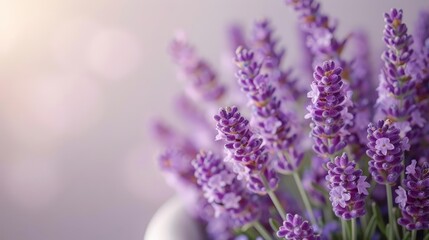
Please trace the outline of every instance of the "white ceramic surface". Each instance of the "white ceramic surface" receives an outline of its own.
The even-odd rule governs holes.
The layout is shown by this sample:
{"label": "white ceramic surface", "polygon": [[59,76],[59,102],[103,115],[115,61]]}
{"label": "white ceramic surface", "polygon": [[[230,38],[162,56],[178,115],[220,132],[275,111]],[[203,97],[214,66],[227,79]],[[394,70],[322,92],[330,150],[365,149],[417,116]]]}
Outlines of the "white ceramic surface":
{"label": "white ceramic surface", "polygon": [[174,197],[165,203],[156,213],[153,217],[149,224],[145,234],[144,240],[202,240],[203,238],[199,228],[192,218],[187,214],[182,200],[178,197]]}

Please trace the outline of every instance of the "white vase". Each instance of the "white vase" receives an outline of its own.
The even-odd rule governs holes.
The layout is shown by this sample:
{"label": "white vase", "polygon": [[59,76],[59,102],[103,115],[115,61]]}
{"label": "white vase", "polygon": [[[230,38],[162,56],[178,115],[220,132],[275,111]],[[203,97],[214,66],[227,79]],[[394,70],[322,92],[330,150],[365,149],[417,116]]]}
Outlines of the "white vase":
{"label": "white vase", "polygon": [[198,225],[187,213],[185,209],[183,201],[179,197],[174,197],[165,203],[155,214],[152,218],[147,228],[145,233],[144,240],[203,240],[204,238]]}

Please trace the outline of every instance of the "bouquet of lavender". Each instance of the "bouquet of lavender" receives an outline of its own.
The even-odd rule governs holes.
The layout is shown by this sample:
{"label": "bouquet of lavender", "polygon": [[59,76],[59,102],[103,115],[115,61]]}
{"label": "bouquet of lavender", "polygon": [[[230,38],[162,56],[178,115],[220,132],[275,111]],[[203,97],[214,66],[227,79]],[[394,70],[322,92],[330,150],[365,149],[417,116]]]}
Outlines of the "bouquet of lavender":
{"label": "bouquet of lavender", "polygon": [[[155,136],[166,149],[158,158],[161,168],[178,192],[187,199],[189,213],[205,231],[207,239],[293,239],[429,239],[429,102],[429,12],[422,12],[417,23],[415,35],[409,33],[403,19],[403,10],[393,9],[384,14],[385,28],[381,35],[386,47],[381,57],[383,64],[379,71],[374,71],[368,62],[369,52],[366,35],[362,32],[353,32],[343,39],[338,38],[332,19],[321,11],[320,4],[315,0],[286,0],[286,5],[297,13],[302,41],[306,43],[303,48],[304,64],[300,65],[301,76],[313,76],[310,81],[296,77],[292,70],[283,66],[285,51],[279,47],[272,27],[267,19],[259,20],[254,23],[250,37],[246,36],[240,26],[232,26],[229,32],[232,64],[230,69],[235,72],[235,78],[228,87],[222,83],[209,63],[199,56],[196,50],[182,33],[174,39],[169,48],[173,61],[178,67],[179,77],[184,80],[185,90],[175,103],[180,117],[184,119],[191,131],[183,135],[159,119],[153,126]],[[354,50],[351,58],[346,58],[343,52],[348,47]],[[373,72],[378,72],[378,81],[374,80]]]}

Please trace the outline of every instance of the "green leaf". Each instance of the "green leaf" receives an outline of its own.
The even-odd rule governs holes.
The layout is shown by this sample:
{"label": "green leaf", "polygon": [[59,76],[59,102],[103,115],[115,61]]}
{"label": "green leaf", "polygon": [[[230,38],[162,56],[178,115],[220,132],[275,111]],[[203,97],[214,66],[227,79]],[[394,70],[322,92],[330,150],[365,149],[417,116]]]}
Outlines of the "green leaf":
{"label": "green leaf", "polygon": [[[429,240],[429,234],[426,234],[423,240]],[[425,232],[426,232],[426,231],[425,230]]]}
{"label": "green leaf", "polygon": [[279,230],[280,225],[275,219],[271,218],[269,219],[269,223],[273,231],[276,232]]}
{"label": "green leaf", "polygon": [[381,212],[379,208],[378,209],[376,205],[373,201],[372,206],[372,208],[373,214],[377,216],[376,221],[377,219],[377,225],[380,231],[387,237],[386,232],[389,232],[387,231],[386,230],[386,226],[383,219]]}
{"label": "green leaf", "polygon": [[377,221],[376,223],[377,216],[376,212],[371,218],[368,224],[364,233],[364,239],[367,240],[371,240],[369,239],[373,236],[374,230],[375,232]]}
{"label": "green leaf", "polygon": [[410,239],[411,235],[411,233],[412,232],[408,231],[404,234],[403,239],[404,240],[406,240]]}
{"label": "green leaf", "polygon": [[[389,222],[388,225],[387,223],[385,229],[386,233],[390,233],[391,231],[391,227]],[[386,237],[389,238],[389,236]]]}

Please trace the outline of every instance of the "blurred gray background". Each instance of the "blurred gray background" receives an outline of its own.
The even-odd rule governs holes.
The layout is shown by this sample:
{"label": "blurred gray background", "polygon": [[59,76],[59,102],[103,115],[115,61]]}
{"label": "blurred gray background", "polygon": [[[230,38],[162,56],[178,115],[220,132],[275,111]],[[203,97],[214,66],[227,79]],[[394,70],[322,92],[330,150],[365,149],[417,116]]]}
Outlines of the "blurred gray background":
{"label": "blurred gray background", "polygon": [[[279,0],[126,0],[122,1],[104,0],[1,0],[0,6],[0,240],[63,240],[74,239],[135,240],[142,239],[147,224],[156,209],[175,192],[167,186],[158,169],[154,156],[159,149],[148,133],[148,123],[155,115],[173,121],[171,101],[182,85],[176,79],[175,70],[165,49],[177,28],[184,30],[203,56],[210,60],[214,67],[220,71],[222,55],[226,49],[225,26],[237,20],[248,28],[256,18],[269,17],[277,31],[276,35],[281,39],[280,44],[288,49],[285,63],[293,67],[299,54],[296,33],[296,15]],[[344,36],[354,28],[365,28],[370,35],[373,52],[373,62],[377,63],[382,46],[383,13],[393,7],[404,8],[406,20],[412,32],[419,8],[429,7],[428,0],[402,1],[363,1],[323,0],[323,11],[339,20],[339,36]]]}

